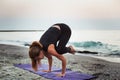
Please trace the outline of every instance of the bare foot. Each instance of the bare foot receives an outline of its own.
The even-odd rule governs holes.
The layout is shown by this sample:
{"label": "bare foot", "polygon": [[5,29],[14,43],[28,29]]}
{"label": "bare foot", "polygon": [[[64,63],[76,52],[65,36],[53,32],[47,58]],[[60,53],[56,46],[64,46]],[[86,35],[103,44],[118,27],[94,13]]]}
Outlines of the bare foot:
{"label": "bare foot", "polygon": [[71,46],[68,47],[71,49],[70,52],[71,54],[75,54],[76,50]]}
{"label": "bare foot", "polygon": [[60,74],[62,73],[56,75],[59,77],[64,77],[66,75],[64,74]]}

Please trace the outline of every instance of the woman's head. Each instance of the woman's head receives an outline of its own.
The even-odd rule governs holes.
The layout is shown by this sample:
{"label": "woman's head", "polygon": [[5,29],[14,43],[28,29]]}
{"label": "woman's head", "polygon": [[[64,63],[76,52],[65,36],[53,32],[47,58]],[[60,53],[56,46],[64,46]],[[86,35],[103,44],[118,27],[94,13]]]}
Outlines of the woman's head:
{"label": "woman's head", "polygon": [[29,49],[29,57],[30,57],[32,62],[32,66],[34,70],[37,70],[37,64],[38,60],[42,59],[44,56],[43,55],[42,48],[43,46],[39,43],[41,42],[34,41],[31,45]]}

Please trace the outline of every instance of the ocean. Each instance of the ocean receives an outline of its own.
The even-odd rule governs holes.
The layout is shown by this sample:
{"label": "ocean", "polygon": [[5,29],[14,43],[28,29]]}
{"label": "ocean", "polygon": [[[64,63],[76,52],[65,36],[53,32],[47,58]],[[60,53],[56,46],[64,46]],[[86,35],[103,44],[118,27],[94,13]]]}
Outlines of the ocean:
{"label": "ocean", "polygon": [[[70,39],[68,43],[68,45],[73,45],[77,50],[82,51],[86,50],[88,51],[97,52],[99,53],[96,55],[94,55],[98,57],[102,56],[107,57],[112,57],[111,60],[113,57],[117,59],[117,58],[120,58],[120,35],[119,37],[120,31],[120,30],[72,30],[72,34]],[[38,41],[43,33],[45,32],[43,31],[39,32],[0,32],[0,44],[8,44],[22,46],[28,47],[29,43],[30,45],[32,41],[36,41],[36,40]],[[120,59],[118,61],[119,63],[120,61],[119,61]]]}

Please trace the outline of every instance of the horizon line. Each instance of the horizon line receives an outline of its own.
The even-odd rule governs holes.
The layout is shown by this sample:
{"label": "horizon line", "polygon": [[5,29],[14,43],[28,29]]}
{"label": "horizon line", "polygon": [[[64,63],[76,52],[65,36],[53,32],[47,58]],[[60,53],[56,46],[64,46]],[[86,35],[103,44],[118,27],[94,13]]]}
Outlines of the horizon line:
{"label": "horizon line", "polygon": [[43,30],[0,30],[0,32],[41,32],[45,30]]}

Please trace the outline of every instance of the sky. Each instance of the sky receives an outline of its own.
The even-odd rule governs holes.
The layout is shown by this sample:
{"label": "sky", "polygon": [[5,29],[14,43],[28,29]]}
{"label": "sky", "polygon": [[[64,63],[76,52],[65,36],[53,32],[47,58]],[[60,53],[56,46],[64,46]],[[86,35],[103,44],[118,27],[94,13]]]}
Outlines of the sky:
{"label": "sky", "polygon": [[46,29],[52,25],[56,23],[65,23],[69,25],[72,29],[83,30],[120,30],[120,0],[0,0],[0,27],[1,31],[3,29]]}

